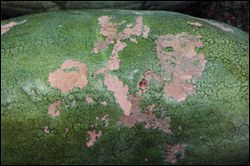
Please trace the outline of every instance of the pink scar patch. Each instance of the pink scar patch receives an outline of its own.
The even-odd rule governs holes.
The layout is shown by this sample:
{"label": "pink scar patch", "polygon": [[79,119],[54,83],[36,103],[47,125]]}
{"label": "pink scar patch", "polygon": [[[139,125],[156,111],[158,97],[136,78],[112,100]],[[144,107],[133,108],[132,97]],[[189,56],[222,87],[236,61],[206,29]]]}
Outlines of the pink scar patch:
{"label": "pink scar patch", "polygon": [[81,89],[86,86],[88,82],[87,77],[87,66],[77,61],[70,60],[66,60],[61,66],[61,68],[49,74],[49,76],[48,80],[52,87],[59,89],[61,92],[62,93],[66,93],[73,89],[74,87],[78,87]]}

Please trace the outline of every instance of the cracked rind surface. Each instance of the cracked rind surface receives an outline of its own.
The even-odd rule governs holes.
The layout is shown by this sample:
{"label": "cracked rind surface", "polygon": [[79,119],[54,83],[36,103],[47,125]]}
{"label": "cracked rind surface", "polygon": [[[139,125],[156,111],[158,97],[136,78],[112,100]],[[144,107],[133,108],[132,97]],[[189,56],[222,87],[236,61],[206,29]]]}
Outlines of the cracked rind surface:
{"label": "cracked rind surface", "polygon": [[[109,74],[105,73],[110,71],[117,70],[120,68],[120,63],[119,55],[118,53],[124,49],[127,45],[126,43],[120,41],[130,38],[132,36],[141,36],[141,35],[145,38],[147,38],[150,31],[150,28],[145,25],[143,25],[143,19],[140,15],[136,19],[135,25],[132,28],[132,25],[127,26],[122,32],[118,33],[117,34],[117,30],[118,26],[126,22],[124,19],[120,24],[116,23],[112,23],[111,20],[112,17],[108,16],[102,16],[98,18],[99,25],[101,26],[100,31],[101,34],[106,37],[105,41],[100,41],[95,44],[95,48],[93,50],[94,53],[98,53],[101,50],[105,50],[108,46],[109,44],[113,44],[115,39],[116,40],[110,58],[108,62],[108,65],[101,69],[95,71],[95,74],[104,74],[104,84],[109,88],[107,89],[115,93],[114,94],[116,101],[117,101],[123,110],[125,116],[129,116],[131,111],[131,103],[128,101],[127,96],[128,90],[129,90],[127,85],[126,84],[123,88],[123,83],[117,77],[113,77]],[[131,42],[137,42],[136,39],[132,38]]]}
{"label": "cracked rind surface", "polygon": [[172,132],[170,128],[170,118],[168,117],[166,117],[162,119],[158,119],[153,112],[148,112],[142,113],[141,111],[140,104],[141,100],[139,96],[131,95],[130,96],[129,94],[128,99],[132,104],[131,115],[129,116],[123,116],[118,122],[118,124],[123,124],[129,127],[130,128],[134,126],[135,124],[139,123],[143,123],[145,128],[148,128],[159,129],[166,133],[171,134]]}
{"label": "cracked rind surface", "polygon": [[[10,30],[1,37],[1,152],[1,164],[92,164],[145,164],[144,158],[148,159],[146,164],[157,165],[169,164],[164,159],[164,147],[182,142],[188,145],[185,151],[186,158],[176,161],[176,164],[194,164],[198,165],[243,163],[248,161],[249,155],[249,122],[248,101],[249,85],[248,34],[233,28],[233,33],[224,31],[199,19],[171,12],[131,12],[127,11],[87,10],[82,11],[78,10],[39,14],[21,17],[10,20],[2,21],[2,26],[12,21],[16,22],[27,19],[27,23],[17,26]],[[165,96],[163,86],[160,81],[153,79],[148,79],[148,90],[141,95],[141,110],[155,104],[155,114],[158,119],[165,116],[171,117],[171,135],[156,129],[145,129],[144,125],[139,123],[130,128],[117,125],[117,121],[124,115],[116,102],[113,93],[109,91],[103,82],[104,78],[102,75],[90,76],[97,70],[107,65],[115,42],[106,49],[96,54],[92,53],[94,45],[102,37],[98,23],[98,18],[105,15],[112,17],[114,23],[120,23],[124,20],[128,21],[120,26],[130,24],[134,25],[137,16],[143,16],[143,23],[151,28],[148,38],[136,37],[137,43],[128,40],[122,41],[128,45],[119,53],[120,69],[109,72],[130,88],[128,94],[134,94],[139,91],[139,83],[142,79],[144,72],[148,69],[159,75],[163,74],[156,52],[156,44],[157,36],[169,34],[175,35],[184,32],[193,36],[202,35],[200,39],[204,46],[196,49],[196,53],[203,53],[207,62],[202,75],[199,79],[190,81],[195,87],[195,92],[180,103],[174,101]],[[52,87],[48,81],[48,74],[58,69],[66,59],[73,59],[88,66],[88,83],[83,89],[77,88],[72,89],[70,93],[61,94],[60,90]],[[103,134],[93,147],[87,148],[86,143],[89,130],[103,131]],[[52,118],[47,114],[49,105],[60,99],[64,105],[60,109],[60,116]],[[102,117],[107,114],[111,115],[107,128],[102,120],[92,130],[91,125],[96,123],[95,117]],[[93,95],[96,104],[91,105],[86,103],[84,99],[89,94]],[[203,26],[199,28],[187,25],[187,21],[194,22],[200,22]],[[44,133],[44,126],[48,126],[49,134]],[[106,100],[106,107],[100,104]],[[67,127],[69,132],[64,132]]]}
{"label": "cracked rind surface", "polygon": [[94,102],[93,98],[89,95],[87,97],[86,95],[85,101],[89,104],[93,104]]}
{"label": "cracked rind surface", "polygon": [[15,25],[19,25],[24,23],[28,20],[24,20],[20,22],[13,22],[13,21],[3,25],[1,23],[1,35],[2,35],[10,30],[11,28],[17,26]]}
{"label": "cracked rind surface", "polygon": [[[183,143],[179,143],[175,145],[167,145],[166,148],[166,157],[165,155],[166,159],[165,160],[170,163],[173,164],[175,164],[176,163],[178,159],[184,159],[185,157],[185,149],[187,146],[187,145]],[[177,158],[178,153],[180,156]]]}
{"label": "cracked rind surface", "polygon": [[116,76],[113,76],[107,73],[105,73],[104,76],[104,83],[107,87],[108,90],[113,92],[117,102],[124,111],[124,115],[129,116],[131,112],[131,109],[132,105],[130,101],[129,101],[127,96],[128,94],[128,90],[129,90],[128,86],[123,84]]}
{"label": "cracked rind surface", "polygon": [[[66,60],[61,66],[61,68],[49,74],[48,80],[51,85],[52,86],[60,90],[62,94],[63,93],[67,93],[75,87],[79,87],[80,89],[84,88],[87,84],[87,69],[86,65],[81,63],[77,61],[70,60]],[[76,68],[80,71],[74,71],[66,72],[65,69],[73,69],[71,68]]]}
{"label": "cracked rind surface", "polygon": [[120,61],[118,53],[124,48],[126,47],[126,43],[124,43],[119,40],[118,39],[112,51],[112,53],[107,66],[103,68],[96,71],[95,70],[95,74],[103,74],[105,72],[114,70],[118,70],[120,66]]}
{"label": "cracked rind surface", "polygon": [[187,21],[187,24],[197,27],[202,27],[203,25],[201,23],[197,22],[193,22]]}
{"label": "cracked rind surface", "polygon": [[57,108],[61,103],[60,99],[59,101],[58,99],[57,101],[49,105],[48,110],[48,114],[53,117],[56,117],[60,115],[60,110],[57,109]]}
{"label": "cracked rind surface", "polygon": [[[202,73],[205,68],[206,61],[203,53],[196,54],[195,48],[199,48],[203,47],[203,43],[197,39],[201,36],[194,36],[187,33],[181,33],[174,35],[161,35],[156,41],[157,46],[156,51],[161,64],[161,66],[165,73],[163,74],[166,76],[172,76],[173,78],[172,82],[166,83],[164,87],[164,91],[165,95],[172,97],[179,102],[185,100],[189,94],[191,94],[194,90],[193,85],[189,83],[186,83],[186,81],[190,81],[193,77],[199,78],[202,74]],[[166,52],[163,48],[171,48],[174,49],[170,52]],[[195,61],[197,63],[194,65]]]}
{"label": "cracked rind surface", "polygon": [[87,132],[89,136],[87,143],[86,141],[86,146],[89,147],[93,146],[97,139],[101,137],[102,133],[102,131],[98,131],[97,133],[94,129],[94,131],[89,131]]}

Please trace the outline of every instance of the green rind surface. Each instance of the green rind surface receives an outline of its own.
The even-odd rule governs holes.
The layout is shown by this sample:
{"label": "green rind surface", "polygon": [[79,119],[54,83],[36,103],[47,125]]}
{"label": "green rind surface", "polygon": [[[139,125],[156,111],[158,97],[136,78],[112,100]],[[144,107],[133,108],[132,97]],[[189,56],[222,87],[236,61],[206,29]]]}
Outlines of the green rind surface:
{"label": "green rind surface", "polygon": [[[186,157],[175,164],[234,164],[248,161],[249,151],[248,87],[249,83],[248,71],[248,35],[234,27],[233,32],[227,32],[196,18],[171,12],[96,10],[74,10],[70,11],[55,12],[25,16],[1,22],[2,25],[11,21],[20,21],[27,19],[26,23],[14,27],[1,36],[1,164],[168,164],[164,159],[164,145],[169,144],[184,143],[188,145],[186,151]],[[195,35],[203,35],[202,41],[205,46],[198,51],[203,52],[207,61],[205,69],[202,75],[198,80],[194,80],[196,87],[194,94],[188,96],[186,101],[179,103],[170,98],[163,95],[162,87],[154,81],[147,93],[142,96],[142,109],[149,105],[155,104],[159,107],[158,114],[166,114],[171,117],[171,127],[173,134],[166,134],[159,130],[146,129],[140,124],[130,129],[116,124],[117,120],[122,116],[122,112],[113,95],[103,83],[103,76],[90,77],[93,72],[107,64],[113,47],[96,55],[91,52],[96,41],[104,37],[100,35],[97,18],[104,15],[108,15],[113,17],[114,22],[125,20],[129,23],[134,23],[136,16],[143,16],[143,23],[151,29],[148,39],[138,38],[138,44],[126,41],[127,45],[119,54],[122,63],[118,71],[113,71],[122,81],[130,87],[129,93],[133,94],[138,91],[138,83],[142,78],[145,70],[150,69],[157,73],[162,73],[156,53],[156,36],[185,32]],[[88,65],[88,85],[82,90],[75,88],[70,93],[62,95],[59,90],[51,87],[48,81],[49,73],[60,68],[61,64],[68,59],[72,59]],[[103,134],[91,148],[86,148],[85,143],[88,136],[87,132],[96,121],[96,116],[102,117],[106,114],[110,114],[111,120],[107,128],[100,122],[96,130],[102,130]],[[47,115],[48,106],[58,99],[62,99],[61,115],[53,119]],[[92,106],[87,104],[84,99],[88,94],[92,95],[95,102]],[[186,21],[202,23],[202,27],[196,27],[189,25]],[[48,126],[51,133],[46,135],[43,131],[44,126]],[[99,104],[104,100],[109,104],[105,107]],[[65,128],[70,129],[66,134]]]}

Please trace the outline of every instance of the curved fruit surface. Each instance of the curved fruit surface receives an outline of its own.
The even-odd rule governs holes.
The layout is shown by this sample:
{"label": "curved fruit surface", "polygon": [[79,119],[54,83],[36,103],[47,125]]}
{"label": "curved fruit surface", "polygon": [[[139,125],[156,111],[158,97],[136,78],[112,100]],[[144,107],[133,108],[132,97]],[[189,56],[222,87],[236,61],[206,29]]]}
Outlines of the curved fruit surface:
{"label": "curved fruit surface", "polygon": [[220,23],[171,12],[128,11],[102,10],[73,10],[24,16],[1,22],[1,153],[1,164],[227,164],[248,162],[249,148],[248,87],[249,83],[248,70],[248,35],[236,28]]}

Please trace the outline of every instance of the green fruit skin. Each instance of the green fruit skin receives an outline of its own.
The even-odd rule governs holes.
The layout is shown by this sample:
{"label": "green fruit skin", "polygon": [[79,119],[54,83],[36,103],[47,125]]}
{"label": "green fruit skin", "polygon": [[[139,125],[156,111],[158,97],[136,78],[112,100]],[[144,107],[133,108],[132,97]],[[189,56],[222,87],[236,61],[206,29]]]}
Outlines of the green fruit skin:
{"label": "green fruit skin", "polygon": [[[53,12],[24,16],[0,22],[2,25],[13,21],[18,22],[27,19],[25,23],[15,26],[1,36],[1,164],[170,164],[164,161],[164,147],[168,144],[186,143],[187,147],[185,151],[185,158],[178,160],[176,164],[238,164],[248,162],[249,150],[249,119],[248,104],[249,66],[248,47],[249,41],[248,34],[236,28],[226,25],[234,31],[227,32],[209,23],[193,17],[172,12],[127,11],[112,10],[74,10],[70,11]],[[138,84],[145,70],[149,69],[157,73],[162,71],[156,53],[156,36],[185,32],[194,35],[202,35],[203,48],[199,48],[200,52],[204,53],[207,63],[202,75],[199,79],[194,82],[196,88],[193,94],[189,95],[184,102],[179,103],[163,94],[163,90],[161,85],[154,83],[142,98],[141,108],[154,104],[158,105],[162,114],[167,114],[171,119],[170,126],[173,134],[168,134],[156,129],[145,129],[143,125],[139,124],[131,128],[117,125],[117,121],[123,115],[122,110],[116,102],[114,96],[103,83],[103,75],[90,76],[96,70],[107,65],[113,46],[104,51],[97,54],[91,53],[96,41],[103,39],[98,22],[98,17],[106,15],[111,16],[113,22],[128,21],[125,23],[134,23],[137,16],[142,16],[144,25],[150,27],[149,39],[137,38],[137,44],[127,41],[127,47],[118,53],[122,63],[119,70],[111,72],[131,88],[129,93],[134,95],[138,90]],[[88,84],[84,89],[74,88],[69,94],[61,94],[59,90],[51,86],[48,81],[49,73],[59,69],[63,62],[69,59],[75,60],[88,65]],[[97,123],[96,131],[101,130],[103,134],[91,148],[86,148],[87,131],[91,129],[91,125]],[[63,102],[60,116],[52,119],[47,113],[49,105],[59,99]],[[102,117],[109,113],[110,119],[108,127],[96,121],[96,117]],[[93,105],[86,104],[83,99],[90,93],[95,101]],[[197,27],[187,24],[187,21],[201,23],[203,27]],[[44,133],[45,125],[51,130],[49,134]],[[107,101],[107,106],[101,106],[101,101]]]}

